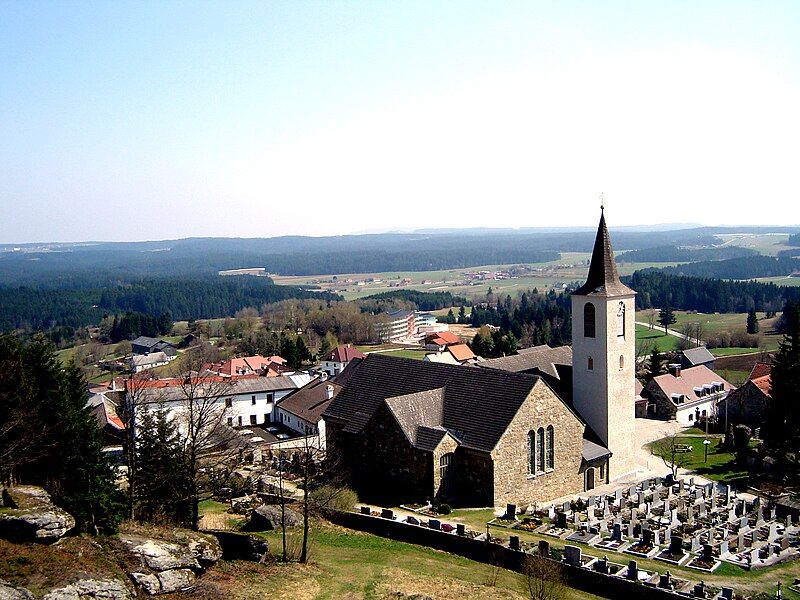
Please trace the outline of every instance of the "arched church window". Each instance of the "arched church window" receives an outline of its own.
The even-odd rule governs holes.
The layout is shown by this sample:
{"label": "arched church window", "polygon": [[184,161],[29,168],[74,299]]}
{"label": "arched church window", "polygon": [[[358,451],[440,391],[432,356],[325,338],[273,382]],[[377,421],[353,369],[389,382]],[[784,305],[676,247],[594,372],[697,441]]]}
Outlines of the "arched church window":
{"label": "arched church window", "polygon": [[624,368],[625,361],[624,360],[624,355],[620,355],[619,360],[619,368],[622,369]]}
{"label": "arched church window", "polygon": [[593,369],[593,359],[590,355],[590,357],[588,357],[587,369],[590,371],[594,370]]}
{"label": "arched church window", "polygon": [[584,337],[589,338],[595,338],[595,333],[596,329],[595,322],[595,307],[591,302],[587,302],[584,306],[583,316],[584,320]]}
{"label": "arched church window", "polygon": [[537,472],[544,472],[545,468],[545,433],[543,428],[539,428],[537,431]]}
{"label": "arched church window", "polygon": [[554,427],[551,425],[547,427],[547,469],[554,469]]}
{"label": "arched church window", "polygon": [[454,453],[446,453],[440,457],[440,492],[445,493],[452,491],[454,476]]}
{"label": "arched church window", "polygon": [[528,474],[535,474],[536,470],[535,466],[536,448],[535,432],[531,430],[528,433]]}
{"label": "arched church window", "polygon": [[625,306],[624,302],[619,302],[617,316],[617,336],[624,338],[625,336]]}

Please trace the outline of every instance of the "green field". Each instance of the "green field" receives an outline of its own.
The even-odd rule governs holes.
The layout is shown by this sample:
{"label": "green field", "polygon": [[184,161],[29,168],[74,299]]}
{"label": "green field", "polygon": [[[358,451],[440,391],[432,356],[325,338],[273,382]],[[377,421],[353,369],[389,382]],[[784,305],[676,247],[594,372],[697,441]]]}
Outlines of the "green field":
{"label": "green field", "polygon": [[772,283],[776,285],[783,286],[791,287],[800,286],[800,277],[780,276],[778,277],[771,277],[757,278],[756,281],[763,282]]}
{"label": "green field", "polygon": [[762,254],[775,256],[779,252],[790,248],[786,243],[790,234],[779,233],[771,234],[743,234],[716,234],[715,237],[722,241],[723,245],[749,248],[757,251]]}
{"label": "green field", "polygon": [[[681,466],[706,478],[722,482],[730,483],[747,477],[747,470],[735,464],[735,456],[731,453],[720,451],[721,438],[713,436],[708,437],[712,442],[709,446],[707,462],[704,458],[704,443],[705,437],[681,437],[676,439],[679,444],[686,444],[692,447],[692,452],[684,456],[689,461]],[[658,441],[650,443],[651,450]]]}
{"label": "green field", "polygon": [[659,352],[669,352],[676,351],[680,340],[676,336],[665,334],[663,330],[658,328],[650,329],[646,326],[636,324],[636,337],[637,345],[646,344],[653,344]]}

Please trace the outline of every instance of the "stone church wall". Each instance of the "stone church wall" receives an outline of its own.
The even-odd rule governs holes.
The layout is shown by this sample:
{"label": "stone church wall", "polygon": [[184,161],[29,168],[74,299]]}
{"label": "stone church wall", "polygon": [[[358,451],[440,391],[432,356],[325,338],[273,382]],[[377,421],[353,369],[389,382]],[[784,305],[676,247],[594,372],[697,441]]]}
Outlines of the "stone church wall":
{"label": "stone church wall", "polygon": [[[494,506],[501,506],[512,503],[523,506],[530,503],[547,501],[565,495],[583,492],[583,478],[580,471],[582,462],[584,426],[544,382],[540,381],[535,386],[506,431],[492,454],[495,463],[494,476]],[[528,433],[542,427],[546,429],[548,425],[554,426],[554,468],[541,475],[529,476],[528,453]]]}

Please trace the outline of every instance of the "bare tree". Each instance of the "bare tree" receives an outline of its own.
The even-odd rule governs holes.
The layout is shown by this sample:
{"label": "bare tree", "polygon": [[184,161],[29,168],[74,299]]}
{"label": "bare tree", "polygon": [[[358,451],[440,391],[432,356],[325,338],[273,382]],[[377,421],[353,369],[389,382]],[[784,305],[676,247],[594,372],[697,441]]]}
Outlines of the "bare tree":
{"label": "bare tree", "polygon": [[212,482],[219,471],[227,471],[240,462],[244,449],[239,434],[225,423],[227,410],[225,396],[231,393],[232,381],[218,376],[201,374],[201,368],[208,360],[204,352],[198,351],[183,361],[189,372],[180,378],[179,393],[171,400],[177,403],[175,419],[182,436],[183,449],[186,456],[188,473],[191,484],[190,496],[192,528],[196,530],[199,526],[199,503],[210,496]]}
{"label": "bare tree", "polygon": [[650,330],[654,329],[655,325],[657,321],[657,314],[655,309],[649,309],[647,315],[647,319],[648,327]]}
{"label": "bare tree", "polygon": [[523,574],[530,596],[531,600],[559,600],[565,597],[566,590],[560,565],[554,561],[538,555],[528,555],[523,565]]}
{"label": "bare tree", "polygon": [[677,478],[678,470],[689,465],[691,461],[691,446],[688,452],[685,444],[679,443],[680,437],[676,434],[669,434],[651,444],[651,451],[653,455],[661,458],[665,465],[671,470],[673,478]]}

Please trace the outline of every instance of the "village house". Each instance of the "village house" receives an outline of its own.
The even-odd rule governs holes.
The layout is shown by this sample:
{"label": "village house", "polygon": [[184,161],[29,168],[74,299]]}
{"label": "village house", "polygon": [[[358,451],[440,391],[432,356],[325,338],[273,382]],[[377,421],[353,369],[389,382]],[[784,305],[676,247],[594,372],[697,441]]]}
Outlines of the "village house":
{"label": "village house", "polygon": [[335,348],[324,357],[320,364],[320,369],[326,373],[330,377],[334,377],[342,373],[350,362],[355,359],[361,359],[366,358],[364,354],[356,348],[349,345],[340,345]]}
{"label": "village house", "polygon": [[435,352],[443,352],[448,345],[462,344],[461,338],[457,335],[449,331],[443,331],[439,332],[432,332],[425,335],[423,342],[425,349]]}
{"label": "village house", "polygon": [[730,392],[724,402],[719,408],[723,417],[727,419],[727,423],[734,425],[742,424],[755,428],[763,426],[766,420],[771,397],[771,377],[772,365],[760,362],[755,364],[748,377],[747,381],[740,387]]}
{"label": "village house", "polygon": [[230,377],[214,375],[197,377],[194,383],[187,385],[187,379],[182,378],[147,380],[126,380],[126,392],[133,404],[151,409],[162,407],[175,418],[180,427],[191,393],[196,398],[203,398],[203,403],[215,407],[215,413],[221,416],[223,422],[232,427],[268,424],[276,421],[275,410],[276,403],[284,397],[307,384],[312,378],[306,373],[296,373],[291,375],[268,377],[253,375]]}
{"label": "village house", "polygon": [[703,365],[714,371],[715,366],[715,358],[708,350],[705,346],[700,346],[688,349],[681,351],[678,358],[680,364],[683,369],[687,369],[696,366]]}
{"label": "village house", "polygon": [[166,357],[170,361],[177,357],[177,351],[174,345],[167,341],[145,336],[139,336],[131,342],[132,355],[147,355],[153,353],[163,352]]}
{"label": "village house", "polygon": [[286,365],[286,360],[280,356],[276,355],[265,357],[258,355],[243,357],[230,359],[219,363],[204,365],[204,371],[224,377],[230,377],[255,374],[267,376],[276,376],[280,374],[284,374],[294,371]]}
{"label": "village house", "polygon": [[718,416],[718,406],[734,388],[730,383],[704,365],[683,369],[679,363],[668,365],[668,373],[653,378],[647,385],[642,393],[648,402],[648,417],[673,420],[685,425],[693,425],[699,421],[712,420]]}
{"label": "village house", "polygon": [[133,373],[139,373],[146,370],[169,364],[174,357],[170,358],[166,353],[161,351],[144,354],[131,356],[128,362],[130,368]]}
{"label": "village house", "polygon": [[586,283],[573,294],[572,403],[559,396],[541,375],[397,358],[385,353],[367,356],[323,414],[329,451],[339,453],[349,467],[349,481],[362,497],[391,504],[438,499],[465,506],[525,505],[585,491],[634,472],[635,335],[633,314],[635,292],[620,283],[605,221],[601,215]]}
{"label": "village house", "polygon": [[467,344],[460,343],[445,346],[441,352],[426,354],[423,360],[429,362],[435,362],[447,364],[456,364],[460,365],[473,364],[477,364],[479,359]]}

